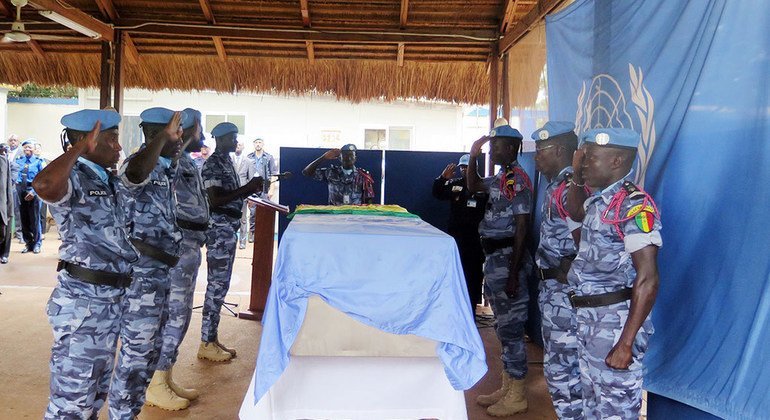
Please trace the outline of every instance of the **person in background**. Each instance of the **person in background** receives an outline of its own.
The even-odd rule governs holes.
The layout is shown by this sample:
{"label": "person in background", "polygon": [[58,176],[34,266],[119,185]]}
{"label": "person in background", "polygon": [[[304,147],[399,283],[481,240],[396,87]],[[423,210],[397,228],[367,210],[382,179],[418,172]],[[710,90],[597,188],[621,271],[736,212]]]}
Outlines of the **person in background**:
{"label": "person in background", "polygon": [[205,162],[208,158],[210,153],[210,149],[209,146],[205,145],[202,145],[198,156],[193,159],[193,160],[195,164],[199,169],[200,170]]}
{"label": "person in background", "polygon": [[[264,180],[264,191],[256,193],[258,196],[267,198],[268,200],[272,200],[274,196],[276,183],[271,182],[271,176],[278,174],[278,169],[274,157],[269,153],[264,150],[264,139],[258,138],[253,141],[254,151],[247,156],[253,161],[254,167],[254,176],[261,176]],[[254,241],[256,205],[249,202],[249,243]]]}
{"label": "person in background", "polygon": [[[343,205],[352,205],[371,204],[374,197],[374,180],[366,169],[355,167],[357,147],[353,144],[346,144],[340,149],[331,149],[307,165],[302,171],[303,175],[328,183],[328,204],[336,206]],[[341,166],[334,165],[324,168],[318,167],[325,160],[336,160],[339,159]]]}
{"label": "person in background", "polygon": [[9,256],[12,239],[12,226],[14,203],[14,195],[13,191],[14,187],[11,177],[11,166],[8,157],[9,147],[5,144],[0,144],[0,264],[7,264]]}
{"label": "person in background", "polygon": [[[40,200],[40,216],[41,236],[41,240],[45,240],[45,235],[48,230],[48,205],[42,200]],[[43,167],[47,166],[51,161],[42,155],[42,146],[39,142],[35,143],[34,152],[35,156],[43,161]]]}
{"label": "person in background", "polygon": [[[255,168],[253,160],[244,153],[244,143],[239,142],[236,147],[235,151],[231,154],[231,158],[235,170],[240,182],[240,185],[245,185],[254,175]],[[245,200],[243,205],[240,223],[240,228],[238,234],[239,242],[238,249],[245,249],[247,237],[248,227],[247,222],[248,214],[247,210],[248,206],[248,200]]]}
{"label": "person in background", "polygon": [[40,200],[32,187],[32,183],[36,175],[43,170],[44,165],[44,161],[34,156],[34,147],[35,143],[34,139],[27,139],[22,144],[23,154],[16,159],[16,164],[19,169],[16,185],[17,196],[21,198],[20,209],[20,215],[22,230],[22,234],[25,246],[21,253],[33,252],[38,255],[41,251]]}

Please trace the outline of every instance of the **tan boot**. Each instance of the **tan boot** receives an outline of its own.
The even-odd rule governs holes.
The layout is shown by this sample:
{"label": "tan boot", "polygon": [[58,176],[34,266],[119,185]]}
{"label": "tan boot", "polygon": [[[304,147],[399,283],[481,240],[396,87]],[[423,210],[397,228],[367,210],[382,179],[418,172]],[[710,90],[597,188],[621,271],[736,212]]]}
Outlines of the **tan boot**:
{"label": "tan boot", "polygon": [[504,371],[501,374],[501,380],[502,384],[500,388],[491,394],[485,395],[479,395],[476,400],[477,404],[486,407],[490,406],[494,404],[502,398],[508,391],[510,384],[512,378]]}
{"label": "tan boot", "polygon": [[181,397],[191,401],[197,399],[199,396],[199,392],[195,389],[185,388],[178,384],[174,382],[173,377],[173,366],[168,370],[167,381],[168,385],[174,393]]}
{"label": "tan boot", "polygon": [[223,350],[214,342],[201,342],[197,355],[198,359],[206,359],[217,362],[222,362],[230,360],[233,356],[231,354]]}
{"label": "tan boot", "polygon": [[501,417],[510,416],[519,413],[527,412],[528,407],[524,379],[511,379],[508,391],[497,403],[487,408],[487,412],[490,416]]}
{"label": "tan boot", "polygon": [[174,411],[185,409],[189,406],[190,401],[175,394],[167,384],[168,371],[155,371],[146,393],[146,404],[160,408],[165,410]]}
{"label": "tan boot", "polygon": [[217,346],[226,352],[230,353],[234,359],[235,356],[236,358],[237,353],[236,350],[232,349],[229,348],[220,343],[217,338],[217,340],[215,342]]}

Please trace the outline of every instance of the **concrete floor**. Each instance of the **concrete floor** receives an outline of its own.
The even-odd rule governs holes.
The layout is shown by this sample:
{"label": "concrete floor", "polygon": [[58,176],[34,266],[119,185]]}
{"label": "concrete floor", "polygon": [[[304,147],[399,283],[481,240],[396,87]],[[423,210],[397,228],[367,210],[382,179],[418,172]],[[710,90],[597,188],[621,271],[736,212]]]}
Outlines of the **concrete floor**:
{"label": "concrete floor", "polygon": [[[20,254],[21,245],[14,243],[9,264],[0,265],[0,382],[0,419],[41,418],[47,403],[50,348],[52,336],[44,311],[45,304],[56,282],[56,252],[59,244],[55,231],[48,234],[41,254]],[[201,319],[200,310],[195,310],[189,332],[181,347],[179,359],[175,367],[175,378],[184,385],[197,387],[204,393],[189,409],[177,412],[169,412],[146,406],[139,418],[143,420],[183,418],[200,419],[235,419],[253,373],[262,328],[258,322],[242,320],[223,314],[220,329],[220,341],[238,350],[238,357],[228,363],[218,364],[196,359]],[[478,384],[465,393],[470,420],[492,419],[474,402],[477,395],[494,391],[499,383],[501,364],[499,357],[500,348],[492,328],[481,328],[480,332],[486,348],[489,372]],[[530,372],[527,378],[530,407],[528,413],[508,418],[515,419],[552,419],[556,418],[548,396],[542,370],[542,351],[535,346],[529,346]],[[244,250],[238,250],[230,291],[226,300],[247,307],[251,267],[251,245]],[[195,298],[196,305],[202,302],[205,289],[205,261],[199,275]],[[102,410],[100,418],[106,419],[106,410]]]}

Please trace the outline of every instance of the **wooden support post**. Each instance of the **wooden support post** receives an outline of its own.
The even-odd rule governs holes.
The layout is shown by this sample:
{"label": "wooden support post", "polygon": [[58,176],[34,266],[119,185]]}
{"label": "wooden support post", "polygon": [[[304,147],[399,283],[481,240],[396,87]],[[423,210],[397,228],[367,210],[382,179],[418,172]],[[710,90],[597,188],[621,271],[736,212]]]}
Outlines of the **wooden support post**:
{"label": "wooden support post", "polygon": [[510,71],[509,60],[508,54],[504,54],[502,58],[503,61],[502,66],[502,78],[501,82],[502,96],[502,111],[503,117],[510,121],[511,109],[510,86]]}
{"label": "wooden support post", "polygon": [[490,111],[490,130],[494,127],[494,123],[498,116],[499,94],[499,60],[497,52],[497,46],[495,45],[492,49],[489,76],[490,99],[490,103],[489,107]]}
{"label": "wooden support post", "polygon": [[100,80],[100,102],[99,107],[102,109],[110,106],[111,98],[111,90],[112,82],[111,78],[112,74],[112,48],[110,42],[103,41],[101,47],[101,57]]}
{"label": "wooden support post", "polygon": [[122,113],[123,98],[125,58],[126,50],[123,41],[123,36],[124,34],[122,30],[115,30],[114,53],[114,58],[113,75],[114,85],[113,106],[118,113]]}
{"label": "wooden support post", "polygon": [[397,63],[399,67],[403,67],[404,61],[405,44],[403,43],[399,43],[398,46]]}

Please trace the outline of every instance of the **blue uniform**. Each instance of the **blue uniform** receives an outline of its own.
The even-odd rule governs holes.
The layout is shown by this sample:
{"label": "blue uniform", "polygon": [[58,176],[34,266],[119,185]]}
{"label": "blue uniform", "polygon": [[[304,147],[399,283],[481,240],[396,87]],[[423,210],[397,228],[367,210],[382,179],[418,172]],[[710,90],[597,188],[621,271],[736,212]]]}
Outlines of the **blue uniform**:
{"label": "blue uniform", "polygon": [[[508,281],[510,260],[514,248],[510,245],[490,252],[485,250],[484,276],[485,275],[484,293],[495,315],[497,336],[502,346],[502,359],[505,371],[515,379],[525,378],[527,370],[526,350],[524,340],[524,327],[527,317],[527,304],[529,299],[526,279],[532,263],[530,255],[525,250],[522,260],[516,297],[511,298],[504,292]],[[507,172],[501,170],[497,175],[482,179],[485,189],[489,194],[489,198],[484,216],[479,226],[479,233],[481,237],[501,240],[512,239],[516,232],[515,215],[531,214],[532,200],[532,192],[527,187],[529,180],[517,162],[514,162],[515,171],[515,196],[510,199],[505,196],[501,187],[501,180]]]}
{"label": "blue uniform", "polygon": [[[58,275],[58,282],[47,304],[46,311],[53,330],[54,342],[50,363],[50,396],[45,419],[73,418],[96,418],[107,397],[120,328],[121,304],[124,293],[124,288],[85,283],[62,269]],[[71,172],[65,196],[57,202],[50,204],[51,212],[59,227],[62,239],[58,257],[63,261],[93,270],[130,275],[131,265],[138,259],[138,254],[129,242],[125,226],[125,213],[118,203],[116,192],[119,181],[97,165],[81,157]]]}
{"label": "blue uniform", "polygon": [[[616,419],[637,419],[641,408],[643,359],[653,327],[649,317],[637,334],[633,347],[633,361],[628,370],[609,369],[604,360],[619,338],[629,314],[630,299],[612,305],[590,308],[581,307],[576,309],[578,350],[583,396],[584,417],[589,418]],[[601,221],[603,216],[614,220],[616,210],[611,210],[605,215],[614,196],[622,190],[624,181],[631,182],[629,175],[587,199],[584,205],[586,212],[581,231],[581,239],[578,254],[571,267],[568,279],[577,296],[596,295],[632,287],[636,277],[636,271],[632,263],[631,254],[649,245],[661,247],[662,243],[660,232],[661,226],[659,218],[634,218],[616,225]],[[621,218],[638,211],[644,201],[631,195],[623,201],[618,212]]]}
{"label": "blue uniform", "polygon": [[354,167],[348,174],[341,166],[333,165],[326,168],[317,168],[314,174],[314,179],[328,183],[328,205],[357,205],[364,204],[374,196],[371,177],[366,170]]}
{"label": "blue uniform", "polygon": [[[138,414],[143,406],[146,390],[157,364],[162,343],[160,331],[167,315],[167,303],[169,287],[169,270],[173,265],[149,255],[136,245],[142,254],[134,269],[134,279],[124,299],[120,338],[122,344],[110,391],[110,418],[128,419]],[[126,159],[120,171],[123,188],[123,205],[128,214],[129,237],[138,242],[162,251],[170,257],[179,256],[182,236],[176,224],[176,205],[173,193],[174,171],[170,166],[170,161],[161,157],[153,170],[143,182],[133,185],[124,172],[135,154]]]}
{"label": "blue uniform", "polygon": [[[582,394],[577,349],[575,313],[568,298],[569,286],[555,278],[547,278],[540,283],[539,304],[542,315],[542,331],[544,343],[544,372],[555,410],[560,419],[582,419]],[[558,210],[557,201],[561,202],[562,210],[566,204],[567,188],[567,174],[572,172],[572,167],[566,167],[547,185],[541,207],[542,221],[540,228],[540,238],[535,260],[537,267],[544,270],[564,267],[564,258],[568,260],[576,255],[577,249],[571,233],[582,226]]]}
{"label": "blue uniform", "polygon": [[[42,227],[40,221],[41,202],[35,193],[32,187],[32,182],[36,176],[45,167],[45,162],[41,159],[33,155],[28,157],[21,153],[16,162],[19,171],[16,180],[16,184],[17,196],[19,200],[19,212],[22,237],[28,249],[32,249],[41,245],[42,237]],[[30,192],[33,196],[32,200],[26,200],[25,198]]]}
{"label": "blue uniform", "polygon": [[209,205],[198,168],[189,155],[185,154],[178,160],[175,192],[177,204],[177,217],[183,237],[179,263],[170,270],[170,287],[168,303],[168,317],[161,334],[163,343],[157,370],[169,370],[177,359],[179,347],[188,329],[192,312],[194,291],[199,268],[201,263],[201,248],[206,241],[206,232],[209,221]]}
{"label": "blue uniform", "polygon": [[[237,233],[240,223],[241,211],[243,204],[243,198],[237,198],[218,208],[212,208],[210,227],[207,233],[206,252],[208,281],[204,303],[202,325],[201,340],[205,342],[212,342],[216,341],[221,308],[228,290],[232,272],[237,243]],[[232,191],[240,188],[240,182],[229,156],[215,151],[204,163],[202,171],[202,177],[204,188],[219,187],[227,191]]]}

